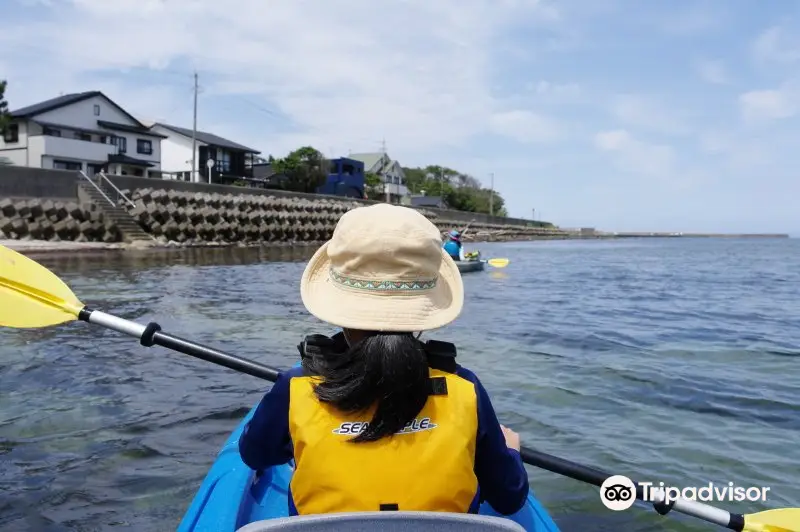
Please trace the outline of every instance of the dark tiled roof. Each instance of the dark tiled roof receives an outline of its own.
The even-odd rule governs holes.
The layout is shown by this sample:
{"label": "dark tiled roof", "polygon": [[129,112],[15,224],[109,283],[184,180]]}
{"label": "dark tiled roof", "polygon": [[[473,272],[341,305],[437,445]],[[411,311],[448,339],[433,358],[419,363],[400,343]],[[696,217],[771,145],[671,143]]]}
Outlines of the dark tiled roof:
{"label": "dark tiled roof", "polygon": [[146,130],[147,128],[133,116],[115,102],[99,91],[85,91],[87,92],[67,94],[28,106],[11,112],[10,115],[14,118],[29,118],[46,112],[64,107],[84,100],[99,96],[107,101],[116,108],[138,126]]}
{"label": "dark tiled roof", "polygon": [[142,166],[151,167],[155,165],[148,161],[143,160],[134,158],[124,154],[109,154],[109,162],[132,165],[138,166]]}
{"label": "dark tiled roof", "polygon": [[265,163],[261,164],[254,164],[252,168],[254,178],[258,178],[265,179],[271,177],[277,173],[273,167],[271,163]]}
{"label": "dark tiled roof", "polygon": [[431,196],[411,196],[411,205],[417,207],[423,206],[436,207],[443,206],[445,203],[441,197]]}
{"label": "dark tiled roof", "polygon": [[166,136],[158,134],[143,126],[132,126],[108,121],[98,120],[97,122],[99,126],[103,128],[140,134],[161,138],[167,138]]}
{"label": "dark tiled roof", "polygon": [[[243,151],[258,154],[262,152],[209,133],[200,131],[196,131],[196,139],[200,142],[207,144],[235,150]],[[162,123],[156,123],[151,127],[159,126],[173,131],[189,138],[192,138],[192,130]]]}
{"label": "dark tiled roof", "polygon": [[15,110],[10,113],[13,118],[24,118],[39,114],[85,100],[103,94],[98,91],[90,91],[86,92],[67,94],[19,109]]}

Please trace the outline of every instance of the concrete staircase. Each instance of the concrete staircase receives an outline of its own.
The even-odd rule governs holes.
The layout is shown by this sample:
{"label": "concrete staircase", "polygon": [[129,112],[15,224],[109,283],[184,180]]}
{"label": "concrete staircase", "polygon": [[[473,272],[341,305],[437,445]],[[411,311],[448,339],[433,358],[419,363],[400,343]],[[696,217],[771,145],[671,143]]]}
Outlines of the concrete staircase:
{"label": "concrete staircase", "polygon": [[104,185],[100,179],[95,179],[90,183],[88,178],[84,173],[78,187],[78,197],[81,202],[94,204],[103,214],[105,219],[113,221],[119,230],[125,242],[129,243],[140,242],[153,243],[154,239],[144,231],[135,219],[121,206],[125,199],[116,199],[117,204],[113,204],[117,192],[109,190],[110,187]]}

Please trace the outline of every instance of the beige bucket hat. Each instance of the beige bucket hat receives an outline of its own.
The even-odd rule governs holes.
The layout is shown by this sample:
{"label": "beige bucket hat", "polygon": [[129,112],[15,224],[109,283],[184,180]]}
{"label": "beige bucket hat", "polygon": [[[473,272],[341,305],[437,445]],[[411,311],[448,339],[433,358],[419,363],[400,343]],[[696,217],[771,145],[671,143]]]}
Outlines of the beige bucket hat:
{"label": "beige bucket hat", "polygon": [[462,310],[464,297],[463,282],[457,266],[442,248],[441,234],[437,227],[415,209],[387,204],[376,204],[351,210],[341,217],[330,240],[317,251],[307,264],[301,280],[301,298],[308,311],[322,321],[341,327],[369,331],[417,332],[443,327],[455,319]]}

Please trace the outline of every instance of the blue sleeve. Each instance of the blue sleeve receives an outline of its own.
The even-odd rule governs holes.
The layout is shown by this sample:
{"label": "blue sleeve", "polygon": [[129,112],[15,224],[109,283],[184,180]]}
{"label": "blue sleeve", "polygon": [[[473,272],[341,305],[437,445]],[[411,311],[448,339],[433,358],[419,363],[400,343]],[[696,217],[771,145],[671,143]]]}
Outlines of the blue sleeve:
{"label": "blue sleeve", "polygon": [[500,514],[511,515],[523,508],[529,492],[528,476],[519,452],[508,448],[503,433],[487,392],[475,375],[464,367],[458,367],[457,374],[473,383],[476,391],[478,408],[478,427],[475,462],[475,470],[482,498],[486,501]]}
{"label": "blue sleeve", "polygon": [[276,465],[287,463],[293,456],[293,447],[289,430],[289,388],[291,378],[302,372],[301,368],[294,368],[281,374],[271,389],[264,395],[251,419],[246,425],[239,440],[239,452],[244,463],[253,470],[261,470]]}

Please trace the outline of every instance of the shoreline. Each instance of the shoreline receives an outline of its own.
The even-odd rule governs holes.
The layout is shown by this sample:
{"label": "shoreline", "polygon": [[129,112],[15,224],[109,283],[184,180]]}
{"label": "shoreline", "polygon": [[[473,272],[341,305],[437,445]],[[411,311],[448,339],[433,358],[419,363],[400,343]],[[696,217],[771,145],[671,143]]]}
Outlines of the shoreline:
{"label": "shoreline", "polygon": [[[218,241],[183,243],[162,240],[106,243],[101,242],[53,241],[48,240],[0,238],[0,245],[27,256],[75,253],[85,254],[93,252],[100,253],[115,252],[119,253],[173,250],[204,249],[249,249],[305,248],[321,246],[325,241],[282,241],[222,242]],[[468,235],[464,239],[465,244],[476,244],[502,242],[516,242],[558,240],[624,240],[637,239],[660,240],[680,238],[790,238],[783,235],[738,235],[716,234],[696,234],[670,235],[656,235],[644,234],[634,235],[608,234],[582,235],[578,234],[560,235],[516,235],[511,238],[504,238],[503,231],[498,231],[499,234]]]}

